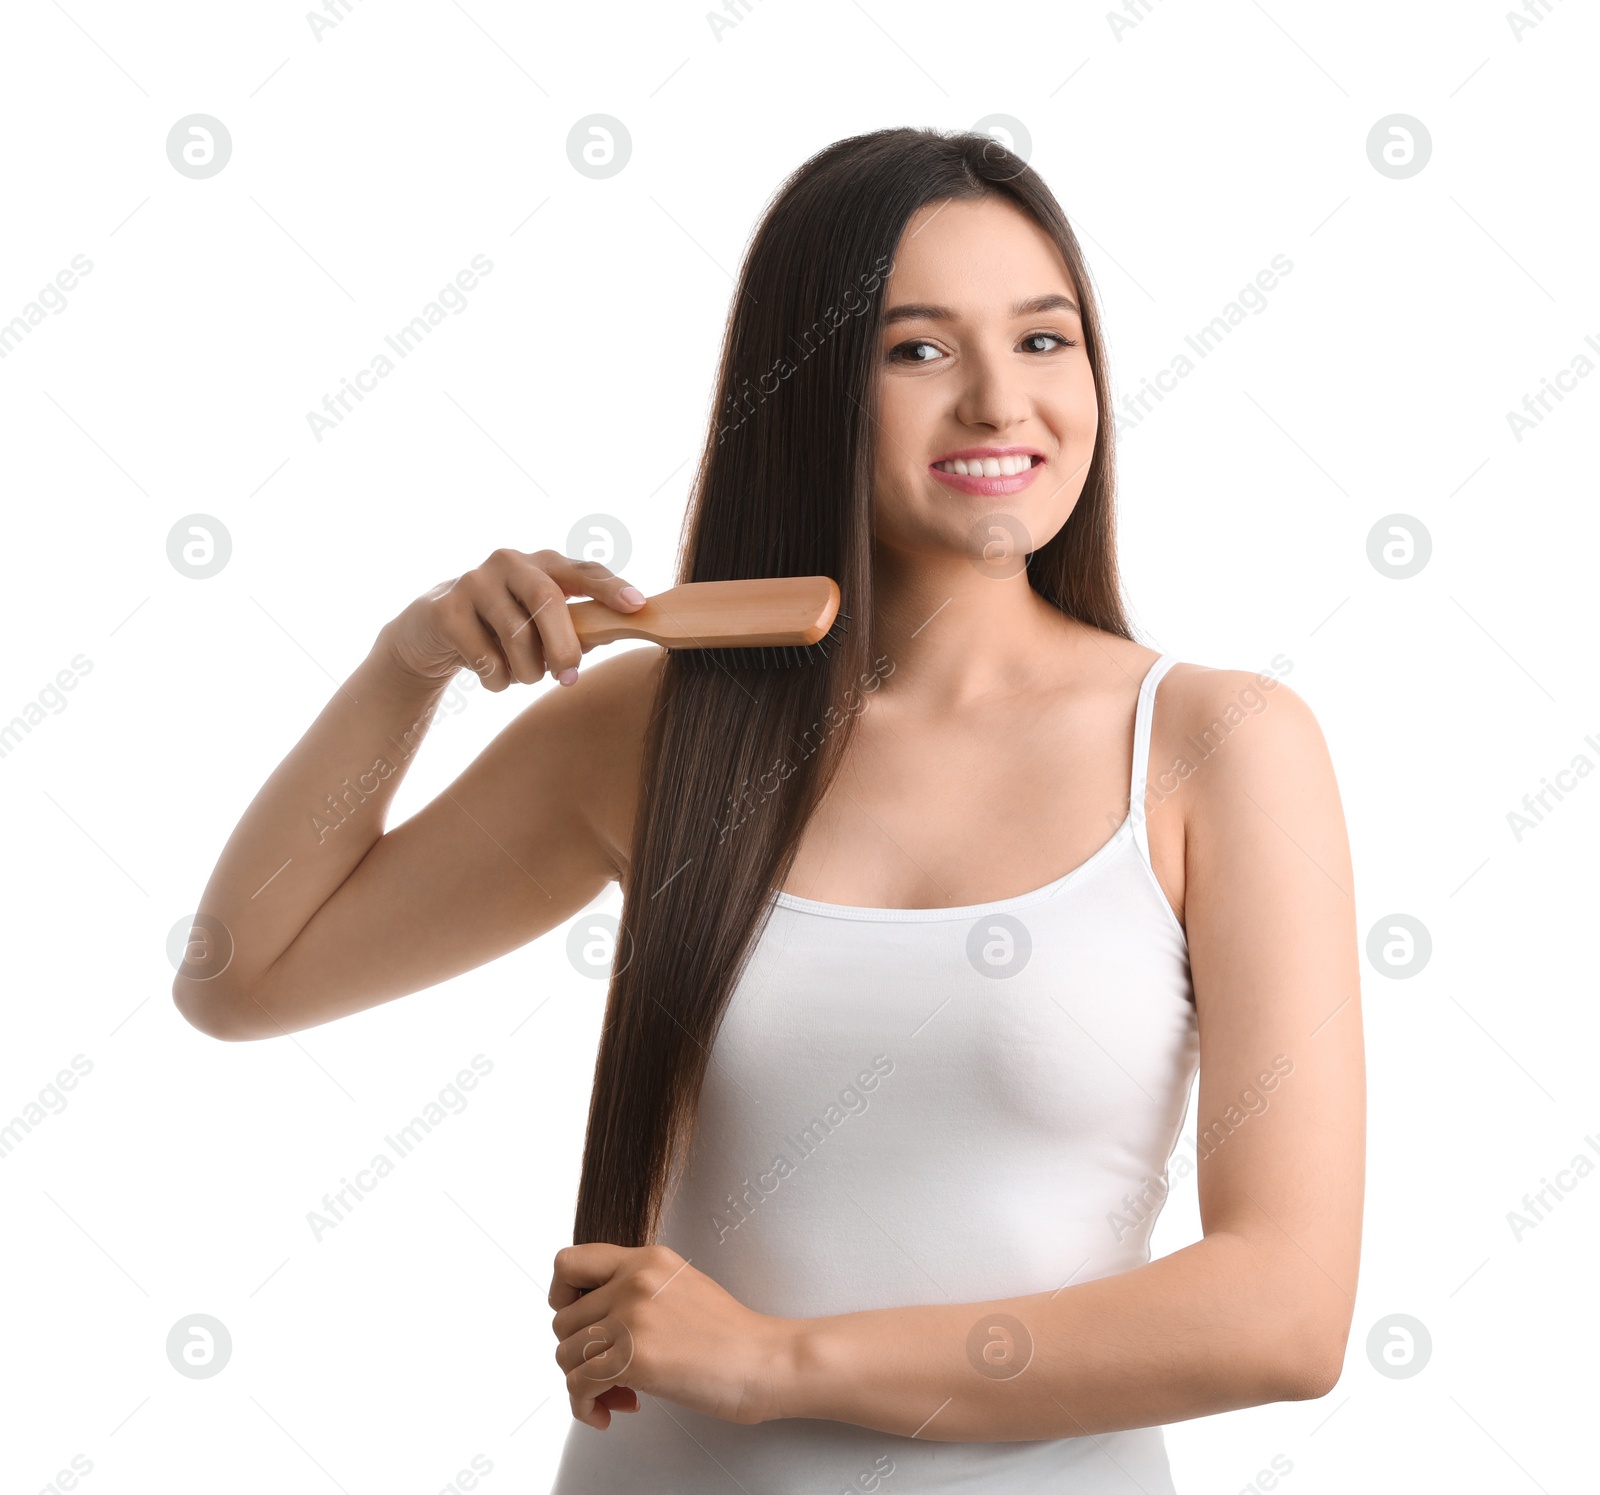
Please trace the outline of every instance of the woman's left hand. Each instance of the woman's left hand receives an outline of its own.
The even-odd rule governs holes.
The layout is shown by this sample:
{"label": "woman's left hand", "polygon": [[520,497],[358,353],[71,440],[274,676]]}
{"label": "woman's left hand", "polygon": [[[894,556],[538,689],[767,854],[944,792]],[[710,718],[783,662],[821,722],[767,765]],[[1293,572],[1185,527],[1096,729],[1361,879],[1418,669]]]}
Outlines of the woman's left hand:
{"label": "woman's left hand", "polygon": [[551,1325],[559,1342],[554,1358],[565,1374],[574,1418],[604,1431],[613,1411],[637,1411],[636,1389],[723,1420],[748,1426],[782,1416],[782,1391],[792,1369],[797,1321],[761,1314],[749,1309],[670,1248],[660,1245],[632,1248],[594,1242],[557,1251],[549,1304],[556,1311]]}

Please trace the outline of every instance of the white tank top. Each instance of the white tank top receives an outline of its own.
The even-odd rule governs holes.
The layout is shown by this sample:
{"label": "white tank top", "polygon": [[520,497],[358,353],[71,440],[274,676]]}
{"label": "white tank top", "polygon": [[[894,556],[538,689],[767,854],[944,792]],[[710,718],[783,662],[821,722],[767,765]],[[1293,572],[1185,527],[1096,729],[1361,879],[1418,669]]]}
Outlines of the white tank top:
{"label": "white tank top", "polygon": [[[803,1318],[895,1306],[986,1301],[1042,1292],[1126,1271],[1149,1261],[1149,1236],[1167,1189],[1166,1169],[1186,1116],[1199,1054],[1186,937],[1150,865],[1144,803],[1155,687],[1175,659],[1163,654],[1148,671],[1137,698],[1129,816],[1090,859],[1051,884],[1016,897],[948,909],[892,909],[828,904],[780,892],[715,1037],[691,1149],[659,1237],[753,1310]],[[824,1495],[861,1491],[937,1495],[971,1492],[1171,1495],[1173,1488],[1160,1427],[1044,1441],[953,1443],[901,1436],[830,1420],[788,1419],[741,1427],[644,1395],[638,1413],[615,1414],[605,1432],[572,1422],[552,1495]]]}

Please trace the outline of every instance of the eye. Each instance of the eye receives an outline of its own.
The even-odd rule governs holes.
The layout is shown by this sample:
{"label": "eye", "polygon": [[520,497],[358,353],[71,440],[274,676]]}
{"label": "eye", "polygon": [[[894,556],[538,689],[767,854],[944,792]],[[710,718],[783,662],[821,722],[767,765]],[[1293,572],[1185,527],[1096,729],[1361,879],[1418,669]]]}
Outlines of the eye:
{"label": "eye", "polygon": [[902,343],[890,349],[887,355],[887,361],[894,362],[922,363],[934,360],[915,355],[901,356],[911,349],[932,349],[938,351],[935,345],[925,340],[913,339]]}
{"label": "eye", "polygon": [[[1041,339],[1052,341],[1066,347],[1077,347],[1076,341],[1052,332],[1036,332],[1026,335],[1022,340],[1023,344],[1031,343]],[[1047,352],[1053,351],[1051,348],[1030,350],[1030,351]]]}

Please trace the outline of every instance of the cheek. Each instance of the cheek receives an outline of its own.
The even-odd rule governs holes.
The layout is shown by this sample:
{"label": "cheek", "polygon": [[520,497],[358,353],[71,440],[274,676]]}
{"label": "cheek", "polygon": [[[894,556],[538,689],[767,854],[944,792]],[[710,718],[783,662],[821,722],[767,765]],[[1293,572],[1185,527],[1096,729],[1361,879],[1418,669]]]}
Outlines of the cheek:
{"label": "cheek", "polygon": [[874,485],[879,505],[893,512],[914,501],[924,475],[920,454],[926,450],[937,422],[929,406],[929,395],[916,381],[886,381],[878,399],[875,427]]}
{"label": "cheek", "polygon": [[877,466],[880,472],[901,471],[916,464],[912,455],[923,448],[922,433],[927,423],[924,405],[926,401],[913,381],[885,380],[879,392],[877,406],[878,444]]}
{"label": "cheek", "polygon": [[1060,392],[1059,407],[1064,423],[1076,439],[1092,437],[1098,422],[1098,401],[1092,370],[1086,362],[1073,370],[1071,378],[1065,383]]}

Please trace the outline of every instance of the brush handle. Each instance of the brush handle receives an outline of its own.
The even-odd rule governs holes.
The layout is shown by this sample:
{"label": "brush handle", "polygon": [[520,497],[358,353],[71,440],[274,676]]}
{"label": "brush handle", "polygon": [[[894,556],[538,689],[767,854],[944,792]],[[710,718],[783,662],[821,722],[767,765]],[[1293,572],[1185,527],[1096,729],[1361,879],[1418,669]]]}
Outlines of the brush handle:
{"label": "brush handle", "polygon": [[739,580],[680,584],[650,598],[633,614],[620,614],[600,601],[588,600],[566,604],[574,627],[585,648],[626,639],[641,639],[671,648],[807,646],[824,637],[840,608],[840,590],[832,578],[815,576]]}

